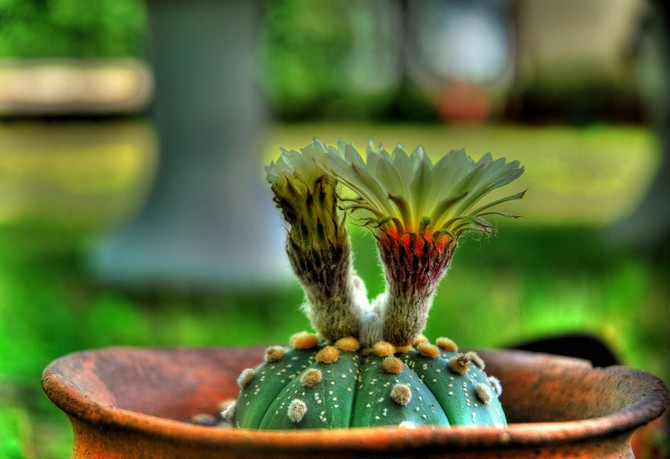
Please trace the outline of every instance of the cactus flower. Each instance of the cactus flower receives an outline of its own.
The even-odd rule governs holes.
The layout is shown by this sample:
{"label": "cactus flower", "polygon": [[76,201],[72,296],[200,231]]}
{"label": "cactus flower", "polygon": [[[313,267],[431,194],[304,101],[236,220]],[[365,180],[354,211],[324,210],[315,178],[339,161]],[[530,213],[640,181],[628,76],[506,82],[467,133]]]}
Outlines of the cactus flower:
{"label": "cactus flower", "polygon": [[339,155],[328,155],[328,166],[335,178],[353,191],[355,196],[347,200],[347,207],[371,230],[376,238],[387,282],[387,291],[375,301],[375,308],[382,314],[381,333],[384,339],[398,346],[412,343],[424,328],[437,286],[449,267],[460,236],[468,232],[490,233],[494,230],[484,217],[495,214],[510,216],[494,209],[498,204],[522,198],[523,192],[492,201],[481,201],[492,191],[516,180],[524,170],[517,161],[507,162],[504,157],[494,161],[489,153],[476,162],[467,156],[463,150],[452,150],[434,163],[420,146],[409,155],[400,144],[390,153],[380,146],[376,149],[370,143],[365,161],[351,144],[339,141]]}
{"label": "cactus flower", "polygon": [[306,292],[306,312],[318,333],[324,338],[332,341],[357,334],[363,307],[367,307],[367,300],[362,281],[356,275],[352,266],[350,241],[344,223],[345,215],[337,208],[336,180],[317,165],[317,161],[324,164],[328,148],[318,140],[299,151],[283,149],[279,159],[266,167],[267,179],[270,183],[276,205],[281,209],[288,231],[286,249],[292,267]]}

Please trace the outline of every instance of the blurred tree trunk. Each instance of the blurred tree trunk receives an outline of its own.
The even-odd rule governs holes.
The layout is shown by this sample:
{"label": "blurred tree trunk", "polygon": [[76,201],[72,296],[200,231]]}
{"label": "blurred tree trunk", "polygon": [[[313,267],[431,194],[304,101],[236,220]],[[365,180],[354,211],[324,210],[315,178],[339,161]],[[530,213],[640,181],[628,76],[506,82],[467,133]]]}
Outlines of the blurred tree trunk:
{"label": "blurred tree trunk", "polygon": [[258,2],[241,0],[148,0],[151,44],[150,53],[156,84],[156,94],[153,115],[160,147],[158,174],[151,193],[142,211],[126,226],[105,239],[94,255],[94,268],[103,280],[130,285],[163,284],[213,287],[255,283],[285,277],[286,265],[283,244],[283,232],[266,186],[258,153],[262,147],[265,110],[256,83],[256,38],[260,12]]}
{"label": "blurred tree trunk", "polygon": [[630,215],[609,230],[609,234],[614,242],[623,244],[665,256],[670,256],[670,170],[670,88],[667,83],[670,79],[670,4],[665,0],[651,0],[652,12],[649,25],[650,45],[653,55],[647,58],[653,67],[649,72],[656,73],[655,77],[647,79],[642,76],[642,92],[646,94],[650,124],[657,137],[661,154],[661,158],[658,171],[650,187],[638,206]]}

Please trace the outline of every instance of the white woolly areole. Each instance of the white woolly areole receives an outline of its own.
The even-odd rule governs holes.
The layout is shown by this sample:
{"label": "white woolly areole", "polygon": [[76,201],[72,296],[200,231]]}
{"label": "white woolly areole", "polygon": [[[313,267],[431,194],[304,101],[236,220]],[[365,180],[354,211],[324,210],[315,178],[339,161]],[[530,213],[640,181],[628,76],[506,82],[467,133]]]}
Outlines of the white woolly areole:
{"label": "white woolly areole", "polygon": [[288,410],[288,416],[290,420],[296,424],[301,422],[307,412],[307,405],[303,401],[298,399],[294,399],[289,405]]}
{"label": "white woolly areole", "polygon": [[352,278],[353,292],[354,302],[357,307],[363,312],[368,310],[370,306],[367,294],[367,289],[364,282],[357,274],[351,273],[350,275]]}
{"label": "white woolly areole", "polygon": [[475,352],[474,351],[470,351],[465,354],[471,359],[471,361],[481,369],[484,370],[485,368],[485,363],[483,359]]}
{"label": "white woolly areole", "polygon": [[361,345],[364,347],[369,347],[380,341],[383,341],[383,326],[381,318],[382,314],[381,313],[383,305],[386,303],[386,293],[382,293],[375,298],[372,303],[364,310],[361,322],[360,333],[359,333]]}
{"label": "white woolly areole", "polygon": [[300,380],[302,386],[307,387],[312,387],[319,383],[322,379],[322,372],[318,369],[314,368],[310,368],[303,373]]}
{"label": "white woolly areole", "polygon": [[232,423],[233,420],[236,412],[236,403],[234,402],[230,404],[220,413],[222,419],[223,419],[228,422]]}
{"label": "white woolly areole", "polygon": [[470,357],[466,354],[459,354],[459,355],[451,358],[448,362],[448,366],[451,371],[458,374],[463,376],[467,374],[469,369],[469,365],[471,361]]}
{"label": "white woolly areole", "polygon": [[409,421],[402,421],[399,425],[400,428],[413,429],[417,428],[416,427],[416,426],[413,422]]}
{"label": "white woolly areole", "polygon": [[285,353],[285,349],[281,346],[274,345],[267,348],[265,352],[265,363],[274,363],[280,361],[284,357]]}
{"label": "white woolly areole", "polygon": [[502,396],[502,392],[503,390],[502,385],[499,379],[493,376],[489,376],[488,379],[489,382],[496,392],[498,397]]}
{"label": "white woolly areole", "polygon": [[412,397],[411,389],[408,384],[397,383],[393,388],[390,395],[393,401],[397,404],[402,406],[406,406],[410,401]]}
{"label": "white woolly areole", "polygon": [[478,397],[485,405],[491,402],[493,396],[488,386],[484,383],[478,383],[475,390]]}
{"label": "white woolly areole", "polygon": [[238,384],[241,389],[245,389],[253,379],[255,376],[255,370],[252,368],[247,368],[241,372],[237,379]]}

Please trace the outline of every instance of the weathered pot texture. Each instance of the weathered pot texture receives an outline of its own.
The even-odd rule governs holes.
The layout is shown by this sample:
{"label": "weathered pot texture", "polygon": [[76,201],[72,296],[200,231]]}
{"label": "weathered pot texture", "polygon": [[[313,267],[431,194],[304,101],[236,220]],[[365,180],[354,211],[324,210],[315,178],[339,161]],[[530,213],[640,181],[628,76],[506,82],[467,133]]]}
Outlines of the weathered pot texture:
{"label": "weathered pot texture", "polygon": [[520,351],[477,351],[487,363],[487,372],[501,379],[504,389],[501,399],[510,423],[509,427],[419,427],[412,429],[394,427],[300,431],[258,431],[193,425],[187,421],[197,412],[215,413],[220,401],[237,397],[238,389],[236,379],[242,369],[254,366],[262,360],[264,347],[216,349],[149,349],[115,348],[71,354],[53,362],[44,371],[42,384],[49,398],[68,415],[75,433],[74,458],[232,458],[236,457],[311,458],[357,457],[488,458],[632,458],[631,437],[635,430],[660,416],[668,406],[670,394],[661,380],[647,373],[622,367],[593,368],[587,361]]}

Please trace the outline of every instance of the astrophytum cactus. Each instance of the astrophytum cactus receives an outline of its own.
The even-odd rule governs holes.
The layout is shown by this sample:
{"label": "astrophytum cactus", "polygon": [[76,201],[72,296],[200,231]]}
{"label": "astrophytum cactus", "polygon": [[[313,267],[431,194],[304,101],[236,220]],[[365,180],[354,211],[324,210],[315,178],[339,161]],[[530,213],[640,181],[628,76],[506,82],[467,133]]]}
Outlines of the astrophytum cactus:
{"label": "astrophytum cactus", "polygon": [[[499,397],[502,391],[500,381],[484,372],[485,363],[475,352],[461,352],[452,340],[442,337],[431,344],[422,334],[438,284],[448,269],[460,237],[467,232],[492,233],[493,227],[483,218],[489,215],[508,215],[493,209],[500,204],[523,197],[523,192],[483,203],[482,199],[492,191],[513,182],[524,172],[519,163],[485,156],[475,162],[461,150],[451,151],[434,163],[420,146],[409,155],[400,145],[392,152],[370,145],[364,160],[351,144],[339,140],[336,146],[328,146],[317,139],[299,152],[282,150],[282,156],[265,169],[277,204],[287,225],[287,252],[293,268],[306,293],[305,310],[316,333],[303,332],[293,336],[288,347],[272,346],[266,350],[265,361],[254,369],[245,369],[239,376],[240,395],[235,403],[228,405],[222,416],[236,427],[252,429],[309,429],[387,426],[413,427],[419,425],[506,425]],[[370,303],[362,280],[354,272],[348,233],[344,225],[347,215],[366,226],[375,237],[386,280],[386,290]]]}

